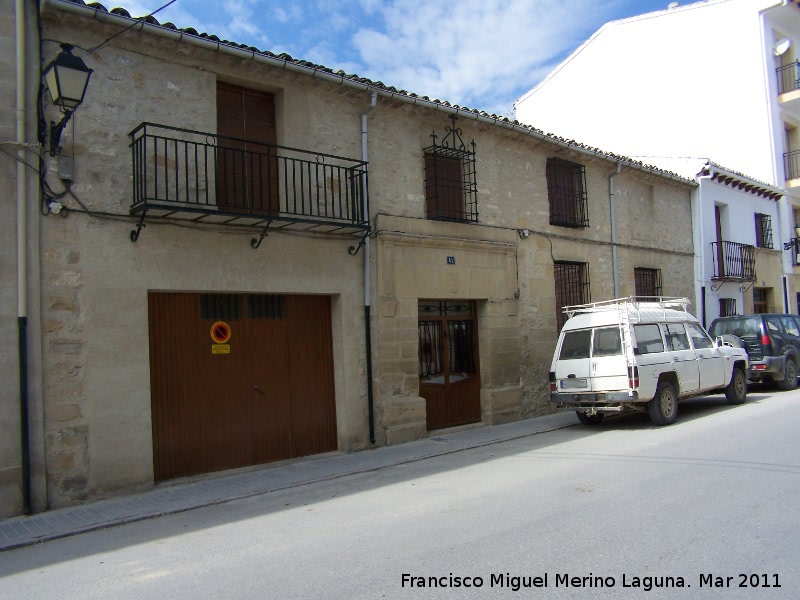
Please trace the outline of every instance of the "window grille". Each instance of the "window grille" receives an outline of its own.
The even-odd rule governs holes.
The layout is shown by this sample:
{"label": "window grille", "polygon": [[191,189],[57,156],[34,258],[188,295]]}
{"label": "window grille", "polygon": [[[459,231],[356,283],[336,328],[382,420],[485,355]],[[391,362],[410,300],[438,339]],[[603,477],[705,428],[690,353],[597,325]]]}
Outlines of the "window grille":
{"label": "window grille", "polygon": [[466,222],[478,222],[475,147],[474,139],[468,146],[463,142],[461,129],[456,127],[455,123],[457,119],[456,115],[451,115],[452,126],[446,126],[446,134],[438,144],[436,132],[431,132],[432,145],[424,149],[424,168],[427,218],[435,220]]}
{"label": "window grille", "polygon": [[585,168],[583,165],[556,158],[548,158],[546,166],[546,174],[550,212],[550,224],[576,228],[584,228],[589,226],[587,202],[587,192]]}
{"label": "window grille", "polygon": [[720,298],[719,301],[719,312],[721,317],[728,316],[733,316],[738,314],[736,308],[736,299],[730,298]]}
{"label": "window grille", "polygon": [[771,223],[771,216],[769,215],[756,213],[755,216],[756,242],[756,247],[767,248],[773,248],[772,230]]}
{"label": "window grille", "polygon": [[563,311],[564,306],[583,304],[590,302],[589,271],[587,263],[565,262],[554,262],[554,269],[555,289],[557,313],[557,327],[559,331],[567,320],[567,316]]}
{"label": "window grille", "polygon": [[472,374],[477,372],[475,348],[476,334],[475,327],[476,307],[474,302],[465,301],[420,300],[418,305],[419,365],[419,376],[429,378],[443,373],[454,374]]}
{"label": "window grille", "polygon": [[635,295],[640,298],[655,297],[663,296],[662,287],[662,277],[660,269],[644,268],[634,268],[635,288]]}
{"label": "window grille", "polygon": [[214,320],[236,320],[242,318],[242,296],[238,294],[200,294],[200,313],[201,319]]}
{"label": "window grille", "polygon": [[285,296],[281,295],[259,294],[251,294],[247,296],[248,310],[248,318],[255,320],[281,320],[286,318],[286,307]]}

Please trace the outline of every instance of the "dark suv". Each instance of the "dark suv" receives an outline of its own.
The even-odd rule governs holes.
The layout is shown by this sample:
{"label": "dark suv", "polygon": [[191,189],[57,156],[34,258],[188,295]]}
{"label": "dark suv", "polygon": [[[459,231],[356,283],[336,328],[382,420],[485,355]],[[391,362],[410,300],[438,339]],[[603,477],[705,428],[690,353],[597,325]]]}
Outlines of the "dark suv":
{"label": "dark suv", "polygon": [[800,317],[787,314],[758,314],[752,315],[721,317],[714,320],[708,330],[712,337],[722,336],[727,342],[744,347],[749,354],[751,381],[775,381],[782,390],[790,390],[796,388],[798,371],[800,367]]}

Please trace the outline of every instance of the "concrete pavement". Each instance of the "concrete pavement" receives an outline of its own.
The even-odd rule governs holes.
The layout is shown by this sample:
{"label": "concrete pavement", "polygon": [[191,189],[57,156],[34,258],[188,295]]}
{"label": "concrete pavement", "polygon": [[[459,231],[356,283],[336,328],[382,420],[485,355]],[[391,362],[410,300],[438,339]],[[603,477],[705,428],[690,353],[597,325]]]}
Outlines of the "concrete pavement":
{"label": "concrete pavement", "polygon": [[394,446],[383,447],[351,453],[332,453],[186,480],[159,484],[150,491],[96,501],[78,506],[52,510],[33,515],[12,518],[0,522],[0,551],[7,550],[131,522],[152,518],[298,486],[376,470],[563,428],[578,424],[574,414],[570,411],[503,425],[478,427],[449,431],[435,432],[427,439]]}

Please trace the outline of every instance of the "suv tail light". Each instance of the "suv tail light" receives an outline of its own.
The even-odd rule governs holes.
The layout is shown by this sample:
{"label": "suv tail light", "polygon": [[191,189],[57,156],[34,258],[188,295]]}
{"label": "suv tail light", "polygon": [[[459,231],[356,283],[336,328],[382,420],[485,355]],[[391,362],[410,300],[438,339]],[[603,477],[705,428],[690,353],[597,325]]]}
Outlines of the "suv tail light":
{"label": "suv tail light", "polygon": [[557,385],[555,372],[549,372],[550,391],[552,392],[556,392],[557,390]]}
{"label": "suv tail light", "polygon": [[638,366],[628,366],[628,370],[629,388],[635,389],[639,387],[639,379]]}
{"label": "suv tail light", "polygon": [[768,334],[767,333],[763,333],[761,337],[761,343],[764,348],[767,349],[769,348],[771,344],[771,340]]}

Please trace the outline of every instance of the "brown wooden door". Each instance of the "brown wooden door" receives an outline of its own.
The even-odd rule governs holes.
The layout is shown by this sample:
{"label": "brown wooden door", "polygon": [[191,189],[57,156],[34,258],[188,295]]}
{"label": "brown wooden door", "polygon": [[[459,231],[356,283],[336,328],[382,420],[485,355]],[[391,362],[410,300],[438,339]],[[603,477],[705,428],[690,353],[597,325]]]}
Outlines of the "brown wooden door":
{"label": "brown wooden door", "polygon": [[418,333],[419,348],[420,396],[426,399],[427,430],[432,430],[481,421],[480,398],[480,383],[477,359],[477,326],[474,303],[459,301],[426,301],[419,301]]}
{"label": "brown wooden door", "polygon": [[259,215],[279,211],[278,180],[277,137],[274,96],[268,93],[219,82],[217,86],[217,132],[219,136],[217,148],[217,177],[216,181],[217,203],[220,209]]}
{"label": "brown wooden door", "polygon": [[[149,297],[151,385],[155,480],[246,466],[337,449],[330,307],[329,297],[317,297],[233,294],[150,293]],[[212,325],[220,322],[230,328],[230,338],[220,345],[211,338]]]}

